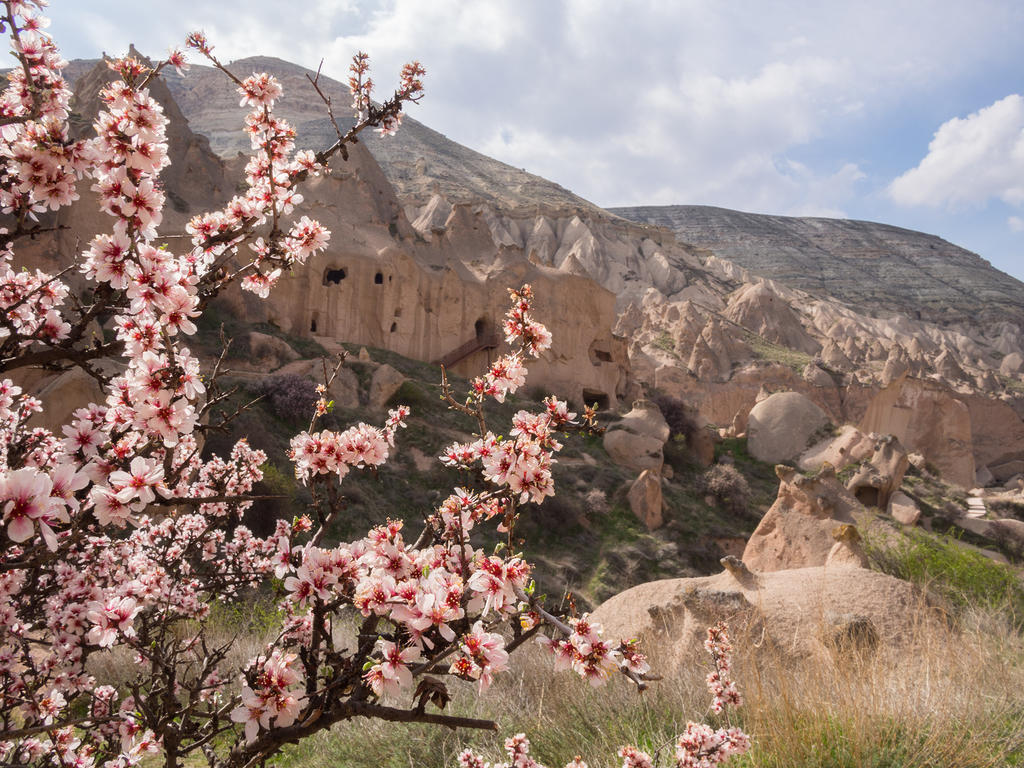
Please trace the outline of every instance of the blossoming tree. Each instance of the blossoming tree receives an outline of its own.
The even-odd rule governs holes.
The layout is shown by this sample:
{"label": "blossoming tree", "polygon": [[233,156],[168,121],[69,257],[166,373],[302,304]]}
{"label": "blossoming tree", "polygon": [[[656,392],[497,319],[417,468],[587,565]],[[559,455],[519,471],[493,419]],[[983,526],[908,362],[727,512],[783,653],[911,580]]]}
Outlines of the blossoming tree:
{"label": "blossoming tree", "polygon": [[[10,36],[16,64],[0,97],[0,244],[0,375],[0,421],[0,762],[19,765],[128,766],[156,753],[167,767],[203,759],[211,766],[253,766],[298,739],[355,716],[493,730],[494,723],[446,714],[449,685],[460,679],[483,690],[508,666],[509,653],[534,637],[551,649],[556,663],[597,684],[619,671],[643,688],[649,667],[633,642],[610,642],[587,616],[557,618],[533,595],[529,563],[511,546],[519,505],[553,495],[551,468],[560,432],[578,423],[565,403],[550,397],[541,413],[518,412],[505,439],[488,429],[483,405],[523,386],[527,360],[549,347],[550,335],[532,315],[529,286],[513,291],[504,330],[511,348],[458,400],[444,382],[449,405],[477,419],[476,441],[449,446],[440,460],[478,473],[479,487],[454,489],[411,542],[397,519],[354,542],[327,541],[347,472],[385,463],[409,409],[394,409],[382,427],[361,424],[339,432],[316,428],[328,405],[321,397],[308,428],[290,441],[296,476],[311,487],[312,507],[260,539],[238,523],[266,457],[242,440],[224,457],[202,458],[203,419],[224,396],[217,386],[218,363],[205,375],[187,343],[206,304],[233,283],[264,298],[284,271],[300,267],[329,243],[330,233],[317,222],[295,213],[303,180],[321,173],[369,126],[393,134],[405,104],[422,96],[422,66],[409,63],[393,96],[375,104],[365,53],[354,57],[350,82],[357,122],[323,152],[296,151],[293,128],[273,113],[282,86],[270,75],[237,76],[219,62],[202,34],[192,34],[186,43],[236,83],[252,148],[244,190],[219,210],[195,216],[186,227],[192,243],[174,253],[158,237],[165,197],[159,173],[169,164],[163,112],[147,90],[165,67],[188,68],[181,50],[154,66],[129,57],[108,61],[114,79],[99,93],[102,103],[91,137],[72,139],[68,126],[70,91],[39,0],[4,0],[0,29]],[[84,183],[111,224],[54,274],[17,268],[18,243],[47,227],[37,217],[75,202]],[[229,667],[231,644],[209,633],[211,605],[270,591],[274,580],[282,619],[274,640],[239,669]],[[85,405],[56,433],[29,423],[44,406],[14,383],[27,367],[83,371],[103,385],[105,401]],[[676,746],[679,766],[712,765],[747,747],[741,731],[692,724]],[[729,677],[725,630],[716,627],[708,642],[717,667],[708,680],[718,708],[739,700]],[[509,546],[489,554],[471,543],[474,528],[493,519],[508,534]],[[517,766],[534,766],[524,736],[509,739],[510,760]],[[623,747],[624,766],[651,766],[650,755]],[[102,678],[103,658],[120,659],[121,675]],[[97,320],[112,323],[112,339],[91,336]],[[359,632],[349,641],[337,628],[355,618]],[[465,767],[483,763],[469,751],[458,758]]]}

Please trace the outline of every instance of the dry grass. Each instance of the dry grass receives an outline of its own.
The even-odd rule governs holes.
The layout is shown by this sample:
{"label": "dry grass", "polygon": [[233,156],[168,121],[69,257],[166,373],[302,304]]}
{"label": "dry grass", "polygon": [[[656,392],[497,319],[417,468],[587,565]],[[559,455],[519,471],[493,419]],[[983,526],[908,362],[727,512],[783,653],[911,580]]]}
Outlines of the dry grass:
{"label": "dry grass", "polygon": [[[849,650],[796,660],[756,645],[760,638],[737,637],[737,678],[747,700],[737,720],[754,738],[754,751],[734,765],[780,768],[843,767],[912,768],[976,768],[1024,765],[1024,638],[996,613],[987,610],[962,617],[956,629],[936,622],[923,622],[906,650],[869,652]],[[623,680],[614,680],[604,688],[592,689],[569,674],[551,675],[549,661],[532,651],[520,658],[517,672],[507,676],[480,698],[463,689],[452,704],[457,713],[497,719],[501,734],[455,733],[427,727],[402,727],[372,722],[348,722],[291,750],[284,764],[312,768],[344,766],[452,766],[456,753],[469,743],[493,760],[501,760],[501,737],[520,731],[528,733],[536,758],[556,768],[580,753],[595,767],[616,765],[615,749],[630,742],[671,757],[673,737],[689,720],[704,717],[708,700],[703,680],[708,668],[705,656],[695,650],[670,669],[660,666],[666,678],[642,696]]]}

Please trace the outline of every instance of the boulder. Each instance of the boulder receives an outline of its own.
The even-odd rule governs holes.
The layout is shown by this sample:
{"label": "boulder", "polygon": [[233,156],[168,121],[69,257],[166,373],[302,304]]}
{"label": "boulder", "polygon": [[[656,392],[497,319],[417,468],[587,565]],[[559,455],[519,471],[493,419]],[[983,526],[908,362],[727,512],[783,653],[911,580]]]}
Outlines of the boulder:
{"label": "boulder", "polygon": [[749,413],[747,428],[749,454],[762,461],[776,463],[790,460],[800,455],[807,447],[811,439],[818,431],[830,422],[825,412],[806,396],[795,392],[779,392],[756,404]]}
{"label": "boulder", "polygon": [[888,512],[895,520],[903,525],[912,526],[917,524],[921,516],[921,512],[915,501],[901,491],[897,491],[890,496]]}
{"label": "boulder", "polygon": [[406,380],[405,376],[388,364],[381,364],[374,372],[371,379],[369,389],[369,404],[371,408],[382,409],[395,394]]}
{"label": "boulder", "polygon": [[896,439],[889,434],[878,438],[875,444],[875,450],[870,459],[863,463],[847,484],[847,489],[865,506],[886,509],[890,498],[894,492],[900,488],[905,473],[909,466],[909,460],[906,453]]}
{"label": "boulder", "polygon": [[654,530],[661,527],[664,523],[662,512],[663,504],[663,497],[660,478],[654,471],[647,469],[642,472],[632,484],[628,493],[628,499],[631,509],[638,519],[642,521],[649,530]]}
{"label": "boulder", "polygon": [[660,473],[664,462],[664,442],[650,436],[640,435],[624,430],[609,430],[604,436],[603,445],[611,460],[618,465],[626,468],[640,471],[650,469]]}
{"label": "boulder", "polygon": [[863,509],[856,499],[838,482],[833,468],[826,464],[815,477],[806,477],[790,467],[776,466],[776,473],[780,480],[778,496],[749,539],[742,558],[750,568],[759,571],[771,571],[824,565],[835,542],[833,533],[838,524],[854,524],[853,512]]}
{"label": "boulder", "polygon": [[837,650],[846,650],[851,643],[861,649],[910,647],[921,630],[921,623],[937,620],[925,608],[921,594],[909,583],[885,574],[859,568],[815,567],[761,573],[747,569],[740,560],[718,575],[693,578],[669,579],[640,584],[609,599],[593,612],[593,619],[603,625],[606,637],[612,641],[639,638],[645,647],[662,649],[670,656],[662,662],[669,668],[673,662],[683,663],[703,641],[708,627],[727,616],[735,638],[744,634],[762,640],[779,651],[797,656],[825,655]]}
{"label": "boulder", "polygon": [[274,336],[254,331],[250,331],[246,336],[250,356],[250,362],[259,369],[269,372],[277,369],[285,364],[299,359],[300,355],[284,340]]}
{"label": "boulder", "polygon": [[933,382],[904,378],[900,378],[878,393],[871,401],[859,426],[862,431],[894,435],[907,450],[920,452],[930,464],[937,468],[945,481],[968,488],[975,483],[975,468],[972,440],[972,425],[968,406],[943,387]]}
{"label": "boulder", "polygon": [[995,483],[995,478],[991,471],[986,467],[982,467],[976,471],[976,487],[983,488]]}
{"label": "boulder", "polygon": [[645,400],[639,400],[633,403],[633,408],[615,425],[607,430],[603,439],[604,446],[613,462],[621,466],[639,471],[651,469],[660,474],[664,461],[663,447],[670,434],[670,430],[658,407],[653,403]]}

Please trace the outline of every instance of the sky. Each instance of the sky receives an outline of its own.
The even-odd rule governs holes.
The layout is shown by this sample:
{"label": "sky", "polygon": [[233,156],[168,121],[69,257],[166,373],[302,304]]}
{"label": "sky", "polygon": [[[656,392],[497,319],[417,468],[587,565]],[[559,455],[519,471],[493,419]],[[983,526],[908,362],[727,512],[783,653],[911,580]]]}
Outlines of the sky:
{"label": "sky", "polygon": [[370,53],[374,80],[385,94],[405,61],[419,59],[427,69],[426,97],[408,113],[457,142],[554,181],[600,206],[707,204],[761,213],[866,219],[929,232],[968,248],[1019,279],[1024,279],[1024,6],[1020,0],[820,0],[513,0],[244,0],[50,0],[51,31],[68,59],[120,53],[131,43],[156,58],[196,28],[205,31],[223,62],[258,54],[283,58],[346,80],[349,58],[359,49]]}

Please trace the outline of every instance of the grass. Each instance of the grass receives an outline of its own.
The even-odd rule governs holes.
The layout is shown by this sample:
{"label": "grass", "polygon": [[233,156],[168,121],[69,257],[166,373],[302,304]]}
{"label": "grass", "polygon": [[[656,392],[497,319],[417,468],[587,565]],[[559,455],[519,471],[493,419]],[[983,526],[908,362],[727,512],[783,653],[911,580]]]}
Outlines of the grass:
{"label": "grass", "polygon": [[[873,655],[786,657],[758,645],[758,637],[737,632],[735,676],[746,702],[734,721],[753,736],[753,751],[729,765],[745,768],[988,768],[1024,765],[1024,640],[994,614],[975,614],[979,622],[960,632],[934,622],[923,622],[907,654],[885,647]],[[497,720],[499,733],[445,731],[424,726],[405,727],[366,721],[344,723],[290,750],[280,764],[296,768],[326,768],[340,764],[352,768],[450,767],[460,749],[470,745],[494,763],[504,759],[501,740],[521,730],[532,740],[531,756],[549,766],[561,766],[579,754],[592,766],[616,766],[615,751],[623,744],[636,744],[652,753],[661,748],[663,763],[671,762],[674,738],[690,720],[704,719],[709,699],[703,679],[708,669],[706,654],[694,648],[680,655],[675,663],[652,661],[665,678],[640,696],[626,680],[615,678],[602,688],[591,688],[570,673],[552,674],[549,659],[527,649],[519,656],[516,671],[499,677],[492,689],[479,697],[462,685],[453,698],[452,713]]]}
{"label": "grass", "polygon": [[652,345],[678,358],[679,356],[676,350],[675,341],[669,332],[665,331],[661,331],[656,338],[652,341]]}
{"label": "grass", "polygon": [[813,356],[771,342],[749,331],[743,331],[744,340],[750,348],[756,358],[770,362],[778,363],[789,367],[798,373],[802,373],[807,364],[813,360]]}

